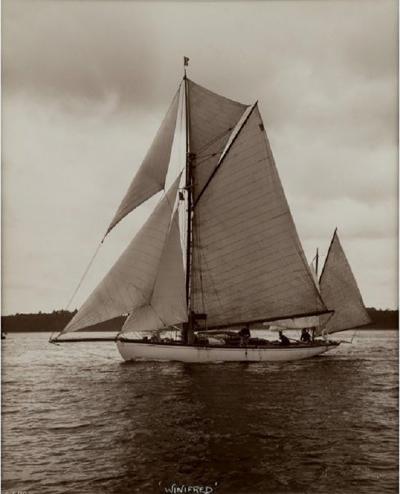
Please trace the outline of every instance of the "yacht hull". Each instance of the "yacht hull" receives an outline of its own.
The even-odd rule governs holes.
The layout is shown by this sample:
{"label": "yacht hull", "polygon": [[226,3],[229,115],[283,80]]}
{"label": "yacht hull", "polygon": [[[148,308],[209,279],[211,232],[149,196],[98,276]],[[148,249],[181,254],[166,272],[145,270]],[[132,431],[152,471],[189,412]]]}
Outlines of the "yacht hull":
{"label": "yacht hull", "polygon": [[117,347],[124,361],[139,360],[176,361],[195,363],[230,362],[272,362],[301,360],[319,355],[335,348],[340,344],[337,342],[323,342],[306,345],[293,345],[286,347],[280,346],[256,347],[197,346],[178,344],[147,343],[141,342],[130,341],[126,340],[116,340]]}

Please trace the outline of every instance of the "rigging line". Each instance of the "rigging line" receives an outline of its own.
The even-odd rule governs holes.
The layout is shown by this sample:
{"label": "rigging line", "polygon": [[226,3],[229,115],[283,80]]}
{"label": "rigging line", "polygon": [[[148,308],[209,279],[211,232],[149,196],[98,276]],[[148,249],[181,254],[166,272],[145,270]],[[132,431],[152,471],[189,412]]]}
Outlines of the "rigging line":
{"label": "rigging line", "polygon": [[[197,261],[199,276],[200,291],[201,301],[202,313],[206,313],[205,303],[204,288],[203,271],[202,267],[201,250],[200,248],[201,244],[201,238],[199,225],[199,221],[194,221],[194,229],[196,233],[195,238],[197,237],[198,247],[197,249],[194,248],[194,252],[197,258]],[[198,210],[197,215],[198,220],[200,220],[200,213]],[[196,247],[195,242],[193,246]],[[207,319],[206,321],[206,328],[207,326]]]}
{"label": "rigging line", "polygon": [[226,157],[229,153],[233,145],[247,123],[254,110],[257,106],[258,102],[256,101],[251,108],[248,114],[244,120],[241,124],[236,133],[229,144],[225,148],[216,166],[205,184],[198,195],[196,200],[194,201],[193,210],[197,205],[203,194],[224,162]]}
{"label": "rigging line", "polygon": [[326,333],[327,325],[328,323],[332,318],[334,314],[334,311],[330,313],[329,314],[328,318],[324,321],[320,327],[322,328],[321,335],[321,336],[325,337],[330,333]]}
{"label": "rigging line", "polygon": [[200,165],[208,160],[209,158],[214,157],[221,153],[221,151],[218,152],[215,152],[204,155],[203,155],[199,160],[197,156],[195,167],[197,168]]}
{"label": "rigging line", "polygon": [[337,227],[336,227],[333,234],[325,259],[324,265],[322,269],[321,273],[319,277],[319,283],[321,283],[322,277],[324,273],[325,268],[327,263],[328,257],[329,259],[329,254],[332,248],[334,240],[337,234]]}
{"label": "rigging line", "polygon": [[100,248],[104,241],[104,237],[98,245],[96,249],[80,279],[78,284],[69,300],[65,310],[68,310],[73,300],[80,288],[84,280],[94,261],[100,249]]}
{"label": "rigging line", "polygon": [[199,155],[208,148],[212,145],[217,142],[228,134],[233,131],[233,127],[230,127],[226,130],[225,130],[206,143],[198,150],[197,155]]}

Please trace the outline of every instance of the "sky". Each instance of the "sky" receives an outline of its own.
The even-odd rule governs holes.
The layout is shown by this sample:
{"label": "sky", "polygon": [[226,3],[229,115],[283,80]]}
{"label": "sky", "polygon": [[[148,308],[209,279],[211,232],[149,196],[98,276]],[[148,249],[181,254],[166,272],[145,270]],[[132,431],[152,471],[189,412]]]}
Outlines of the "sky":
{"label": "sky", "polygon": [[[287,198],[307,257],[311,260],[317,246],[324,257],[336,226],[367,307],[394,308],[398,305],[397,281],[398,225],[398,50],[397,1],[385,0],[186,2],[151,2],[92,0],[39,1],[2,0],[2,314],[58,310],[66,306],[154,136],[181,79],[183,54],[190,58],[189,77],[201,85],[233,99],[250,104],[257,99]],[[75,308],[86,298],[148,216],[159,197],[154,197],[137,209],[109,235],[70,308]]]}

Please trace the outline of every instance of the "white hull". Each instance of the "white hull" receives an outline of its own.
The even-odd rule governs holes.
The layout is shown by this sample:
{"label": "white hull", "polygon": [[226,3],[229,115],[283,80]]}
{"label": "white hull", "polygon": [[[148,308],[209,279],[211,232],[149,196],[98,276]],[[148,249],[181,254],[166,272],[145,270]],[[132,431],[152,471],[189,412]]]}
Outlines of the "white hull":
{"label": "white hull", "polygon": [[196,363],[229,362],[267,362],[290,361],[305,359],[319,355],[337,347],[339,343],[333,342],[327,342],[315,343],[311,345],[294,345],[286,347],[281,346],[271,347],[246,348],[244,347],[201,346],[179,345],[135,342],[124,340],[117,340],[117,347],[123,359],[127,361],[136,360],[147,360],[176,361]]}

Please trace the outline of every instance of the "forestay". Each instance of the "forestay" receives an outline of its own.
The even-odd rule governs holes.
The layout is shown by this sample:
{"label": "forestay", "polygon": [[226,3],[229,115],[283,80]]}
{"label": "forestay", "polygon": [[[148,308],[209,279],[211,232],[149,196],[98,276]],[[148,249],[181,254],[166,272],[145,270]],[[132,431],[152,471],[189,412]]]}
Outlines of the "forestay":
{"label": "forestay", "polygon": [[[123,253],[67,326],[61,334],[78,330],[107,320],[123,314],[130,313],[134,310],[147,304],[153,295],[155,285],[162,255],[168,256],[169,247],[165,248],[167,238],[172,242],[171,237],[167,235],[171,231],[175,232],[175,226],[171,229],[171,217],[176,205],[177,193],[180,175],[164,196],[154,211]],[[175,239],[176,233],[171,236]],[[182,263],[182,254],[180,258]]]}
{"label": "forestay", "polygon": [[177,114],[179,103],[179,88],[157,133],[140,167],[122,201],[107,230],[107,234],[111,231],[114,226],[133,210],[156,193],[163,189],[168,169],[176,126]]}
{"label": "forestay", "polygon": [[310,314],[327,310],[316,288],[301,246],[276,168],[258,109],[254,107],[229,149],[215,174],[199,199],[194,211],[193,234],[192,305],[194,312],[207,313],[207,327],[225,326],[251,321]]}
{"label": "forestay", "polygon": [[335,230],[330,246],[319,282],[321,294],[329,309],[333,309],[335,311],[333,315],[327,322],[319,328],[318,333],[331,333],[353,328],[367,324],[371,322],[363,302],[362,297],[351,269],[339,240],[337,232]]}

